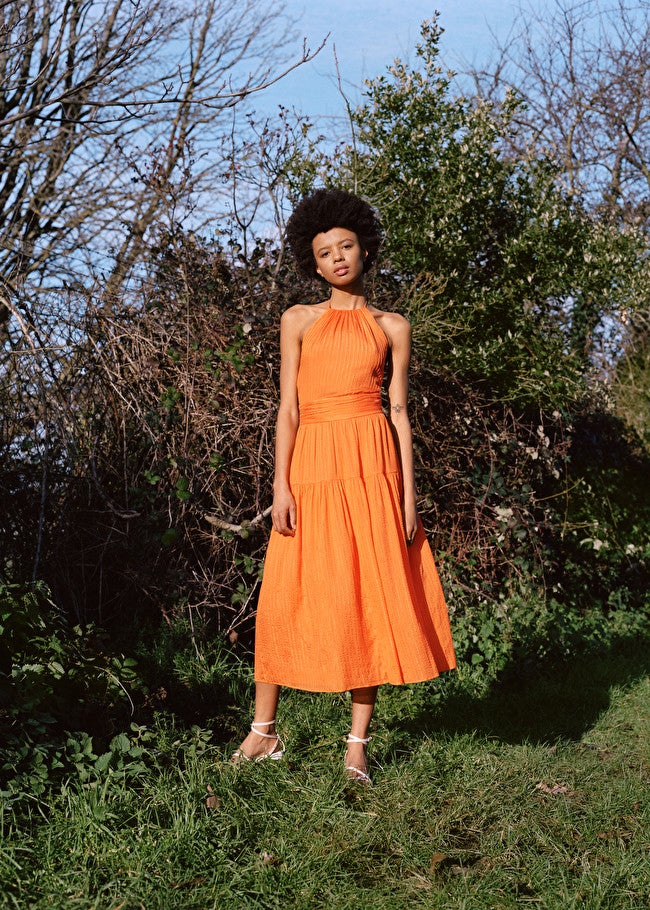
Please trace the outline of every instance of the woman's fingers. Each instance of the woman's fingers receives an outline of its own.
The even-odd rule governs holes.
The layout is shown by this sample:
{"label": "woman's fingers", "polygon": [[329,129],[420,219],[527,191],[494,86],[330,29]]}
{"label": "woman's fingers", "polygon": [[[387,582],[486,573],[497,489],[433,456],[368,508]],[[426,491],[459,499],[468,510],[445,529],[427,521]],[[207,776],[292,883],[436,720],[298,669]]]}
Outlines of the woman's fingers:
{"label": "woman's fingers", "polygon": [[418,528],[418,523],[417,518],[414,521],[405,523],[405,533],[407,545],[412,544],[417,534]]}
{"label": "woman's fingers", "polygon": [[292,497],[290,501],[273,508],[272,513],[272,518],[273,528],[279,533],[285,536],[293,536],[295,532],[296,522],[296,509],[295,502]]}
{"label": "woman's fingers", "polygon": [[416,536],[418,528],[418,518],[416,508],[406,508],[404,515],[404,530],[407,544],[411,544]]}

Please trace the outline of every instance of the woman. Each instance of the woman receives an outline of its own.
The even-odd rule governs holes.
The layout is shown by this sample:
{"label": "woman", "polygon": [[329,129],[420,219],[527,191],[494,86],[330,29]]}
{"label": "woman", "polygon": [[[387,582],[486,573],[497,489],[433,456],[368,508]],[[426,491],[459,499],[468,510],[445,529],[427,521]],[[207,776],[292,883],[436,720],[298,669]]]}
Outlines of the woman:
{"label": "woman", "polygon": [[[256,703],[252,729],[233,756],[233,761],[282,758],[284,747],[274,728],[280,685],[312,691],[352,691],[352,718],[345,763],[349,778],[369,784],[365,745],[379,684],[424,681],[456,666],[448,615],[433,558],[417,515],[411,431],[407,409],[410,326],[400,314],[381,311],[366,301],[363,276],[373,264],[383,235],[374,210],[362,199],[340,190],[318,190],[301,201],[287,224],[287,239],[302,271],[329,284],[330,298],[318,304],[293,306],[282,315],[280,388],[271,532],[257,614],[255,657]],[[389,368],[389,419],[381,409],[381,388],[386,364]]]}

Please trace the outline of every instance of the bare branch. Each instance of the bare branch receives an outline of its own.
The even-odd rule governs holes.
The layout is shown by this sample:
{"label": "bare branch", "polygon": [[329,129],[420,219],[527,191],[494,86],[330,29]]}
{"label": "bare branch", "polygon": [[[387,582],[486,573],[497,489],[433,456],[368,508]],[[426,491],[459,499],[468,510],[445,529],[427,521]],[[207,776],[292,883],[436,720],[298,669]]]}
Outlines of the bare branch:
{"label": "bare branch", "polygon": [[249,521],[243,522],[240,524],[236,524],[229,522],[218,516],[210,513],[204,513],[205,520],[212,525],[220,529],[239,534],[253,528],[258,525],[271,514],[272,506],[270,506],[262,512],[258,513],[254,518]]}
{"label": "bare branch", "polygon": [[617,0],[609,7],[595,0],[555,0],[541,11],[530,3],[521,8],[517,26],[499,49],[497,62],[482,71],[471,69],[471,76],[481,92],[494,100],[513,87],[525,102],[514,122],[515,132],[510,139],[513,154],[548,154],[561,164],[567,189],[613,219],[645,226],[649,217],[648,170],[650,159],[650,4],[645,0]]}
{"label": "bare branch", "polygon": [[19,284],[31,275],[52,276],[53,283],[80,281],[79,260],[84,259],[84,269],[110,275],[109,295],[134,272],[147,231],[163,218],[184,218],[209,187],[212,201],[223,165],[226,124],[220,125],[220,115],[271,85],[319,53],[326,39],[313,51],[305,44],[293,60],[285,59],[289,35],[280,5],[260,16],[260,0],[182,0],[173,6],[161,0],[23,0],[0,4],[0,217],[0,262],[3,273]]}

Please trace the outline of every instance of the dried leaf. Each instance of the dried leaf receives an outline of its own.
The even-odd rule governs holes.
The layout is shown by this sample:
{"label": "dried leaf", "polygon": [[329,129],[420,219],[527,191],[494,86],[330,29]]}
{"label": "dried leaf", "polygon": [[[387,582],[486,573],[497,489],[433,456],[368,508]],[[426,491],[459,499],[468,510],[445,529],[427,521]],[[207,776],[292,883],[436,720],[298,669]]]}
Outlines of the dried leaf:
{"label": "dried leaf", "polygon": [[570,798],[576,796],[578,792],[570,790],[568,786],[559,784],[554,784],[550,786],[543,782],[541,782],[536,785],[536,789],[545,794],[551,796],[556,796],[563,795]]}
{"label": "dried leaf", "polygon": [[432,854],[430,862],[430,872],[434,873],[438,871],[438,867],[448,859],[447,855],[440,852],[436,852]]}
{"label": "dried leaf", "polygon": [[222,799],[215,794],[210,784],[208,784],[206,788],[209,795],[205,798],[205,804],[206,808],[211,809],[220,809],[222,805]]}

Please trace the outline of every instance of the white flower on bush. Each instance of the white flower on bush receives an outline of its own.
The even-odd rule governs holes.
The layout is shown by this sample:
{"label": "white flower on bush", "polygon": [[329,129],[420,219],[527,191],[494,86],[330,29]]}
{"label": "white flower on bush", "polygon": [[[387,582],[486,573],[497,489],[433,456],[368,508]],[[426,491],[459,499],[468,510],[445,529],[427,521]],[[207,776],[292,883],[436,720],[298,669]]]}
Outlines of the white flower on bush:
{"label": "white flower on bush", "polygon": [[593,550],[598,551],[602,548],[608,546],[607,540],[606,542],[598,538],[585,538],[580,541],[581,545],[586,545],[591,544]]}

